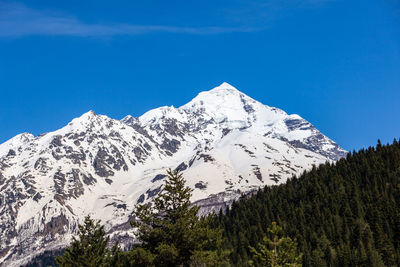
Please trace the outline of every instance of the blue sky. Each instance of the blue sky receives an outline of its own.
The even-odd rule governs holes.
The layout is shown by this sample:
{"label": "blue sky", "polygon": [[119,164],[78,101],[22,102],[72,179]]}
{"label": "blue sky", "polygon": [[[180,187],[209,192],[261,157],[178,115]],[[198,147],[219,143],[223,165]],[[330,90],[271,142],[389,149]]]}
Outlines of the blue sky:
{"label": "blue sky", "polygon": [[398,0],[355,1],[333,0],[301,0],[159,1],[75,1],[16,1],[0,0],[0,143],[22,132],[30,132],[36,135],[60,128],[76,117],[89,110],[118,119],[128,114],[138,116],[150,109],[165,105],[179,106],[189,101],[200,91],[210,89],[225,81],[264,104],[281,108],[289,113],[297,113],[312,123],[322,132],[348,150],[374,145],[379,137],[384,143],[400,137],[400,4]]}

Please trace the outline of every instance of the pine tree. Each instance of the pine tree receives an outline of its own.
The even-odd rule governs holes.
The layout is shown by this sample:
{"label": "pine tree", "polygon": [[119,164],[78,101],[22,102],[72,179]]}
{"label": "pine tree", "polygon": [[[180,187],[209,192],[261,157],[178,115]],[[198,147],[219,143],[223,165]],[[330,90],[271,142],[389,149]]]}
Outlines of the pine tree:
{"label": "pine tree", "polygon": [[[104,226],[100,225],[100,221],[95,222],[90,216],[86,216],[83,225],[79,225],[79,239],[73,238],[73,240],[69,247],[67,247],[63,255],[56,257],[56,262],[58,266],[63,266],[67,267],[72,266],[93,267],[100,266],[109,266],[112,259],[112,252],[107,247],[110,238],[105,236]],[[112,250],[115,254],[119,249],[117,243]]]}
{"label": "pine tree", "polygon": [[[148,204],[140,204],[136,206],[135,212],[136,220],[131,222],[132,226],[136,229],[135,233],[141,244],[131,252],[135,262],[143,261],[143,254],[148,262],[150,259],[155,266],[177,266],[181,265],[188,266],[191,264],[195,266],[215,266],[215,263],[223,263],[227,254],[221,249],[222,237],[222,232],[218,229],[214,229],[210,227],[211,220],[207,219],[200,220],[197,216],[198,210],[198,206],[191,206],[190,198],[191,196],[191,189],[185,185],[185,181],[180,171],[167,171],[168,176],[165,182],[162,192]],[[141,249],[141,254],[136,250]]]}
{"label": "pine tree", "polygon": [[[253,255],[255,260],[264,266],[278,267],[279,266],[297,266],[301,267],[302,258],[302,254],[299,254],[297,250],[297,243],[290,238],[282,236],[282,228],[277,225],[276,222],[272,222],[272,227],[268,229],[269,236],[265,236],[262,243],[258,243],[258,249],[250,246],[250,250]],[[254,264],[254,261],[250,261],[250,265]]]}

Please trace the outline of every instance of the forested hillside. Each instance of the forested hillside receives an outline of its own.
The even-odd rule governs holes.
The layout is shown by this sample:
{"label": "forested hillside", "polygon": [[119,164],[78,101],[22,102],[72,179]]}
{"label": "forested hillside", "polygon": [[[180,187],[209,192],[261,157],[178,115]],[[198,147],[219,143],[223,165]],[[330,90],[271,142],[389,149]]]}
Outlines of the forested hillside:
{"label": "forested hillside", "polygon": [[216,218],[216,224],[223,228],[227,240],[225,246],[232,250],[231,259],[234,265],[247,265],[252,256],[248,246],[255,246],[267,233],[267,228],[275,221],[284,229],[284,235],[297,240],[299,249],[303,256],[303,266],[400,266],[400,144],[395,139],[392,145],[383,145],[378,141],[376,148],[372,147],[348,154],[347,158],[340,160],[334,164],[327,163],[313,169],[297,178],[292,178],[285,184],[265,188],[249,198],[244,198],[233,204],[231,208],[227,210],[225,215],[221,214]]}

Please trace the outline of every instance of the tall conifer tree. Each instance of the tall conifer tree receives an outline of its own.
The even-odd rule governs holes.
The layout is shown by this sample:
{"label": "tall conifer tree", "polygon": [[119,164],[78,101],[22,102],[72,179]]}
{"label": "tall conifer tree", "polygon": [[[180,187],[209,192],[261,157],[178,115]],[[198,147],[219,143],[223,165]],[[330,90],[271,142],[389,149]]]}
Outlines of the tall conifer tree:
{"label": "tall conifer tree", "polygon": [[[58,266],[68,267],[73,266],[90,267],[105,266],[109,266],[112,258],[111,251],[107,248],[109,239],[105,234],[104,228],[99,221],[95,222],[90,216],[86,216],[83,224],[78,226],[79,228],[79,237],[77,240],[74,236],[72,243],[66,249],[63,255],[56,257],[56,262]],[[115,245],[113,249],[115,253],[118,249],[118,245]]]}
{"label": "tall conifer tree", "polygon": [[211,219],[199,219],[197,215],[199,208],[191,205],[190,199],[191,195],[191,189],[185,185],[185,181],[182,175],[179,171],[167,170],[168,175],[163,188],[162,192],[149,203],[137,205],[135,212],[136,220],[131,222],[132,226],[135,227],[136,236],[141,241],[140,245],[132,251],[136,258],[134,261],[142,261],[141,256],[134,251],[139,249],[146,255],[147,259],[152,259],[154,265],[159,266],[187,266],[191,265],[202,266],[213,266],[224,263],[226,254],[221,248],[222,238],[222,232],[218,229],[212,229],[210,226]]}

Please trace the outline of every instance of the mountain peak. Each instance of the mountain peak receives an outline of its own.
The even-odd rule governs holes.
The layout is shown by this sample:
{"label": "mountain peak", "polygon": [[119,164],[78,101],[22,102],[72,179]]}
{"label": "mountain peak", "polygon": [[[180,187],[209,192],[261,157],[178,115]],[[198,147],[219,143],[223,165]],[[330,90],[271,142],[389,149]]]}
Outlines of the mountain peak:
{"label": "mountain peak", "polygon": [[223,82],[222,84],[210,90],[200,92],[193,100],[181,107],[184,109],[203,108],[216,110],[217,111],[222,108],[235,109],[242,106],[244,101],[256,102],[251,98],[241,92],[233,86],[226,82]]}
{"label": "mountain peak", "polygon": [[238,91],[235,87],[230,84],[226,82],[223,82],[222,84],[210,90],[210,91],[225,90],[230,91],[234,92],[232,91],[238,92]]}
{"label": "mountain peak", "polygon": [[210,90],[201,92],[200,93],[199,95],[204,94],[210,94],[214,96],[225,97],[223,96],[232,95],[237,96],[241,95],[245,95],[236,88],[230,84],[226,82],[223,82],[223,83],[216,87]]}
{"label": "mountain peak", "polygon": [[[68,125],[69,128],[71,126],[80,128],[82,127],[86,127],[85,125],[92,123],[95,119],[99,117],[93,110],[89,110],[89,111],[85,113],[80,116],[73,119]],[[63,127],[62,129],[64,129]]]}
{"label": "mountain peak", "polygon": [[96,117],[96,113],[92,110],[87,111],[89,112],[84,113],[80,116],[74,119],[73,121],[77,120],[78,121],[85,121],[90,120],[94,117]]}
{"label": "mountain peak", "polygon": [[133,122],[133,121],[137,120],[137,119],[130,115],[125,116],[123,119],[119,120],[124,123],[128,123],[128,124]]}
{"label": "mountain peak", "polygon": [[95,116],[96,116],[96,114],[93,110],[89,110],[89,111],[81,115],[82,118],[86,117],[84,118],[89,118]]}

